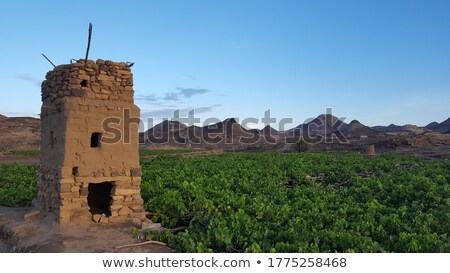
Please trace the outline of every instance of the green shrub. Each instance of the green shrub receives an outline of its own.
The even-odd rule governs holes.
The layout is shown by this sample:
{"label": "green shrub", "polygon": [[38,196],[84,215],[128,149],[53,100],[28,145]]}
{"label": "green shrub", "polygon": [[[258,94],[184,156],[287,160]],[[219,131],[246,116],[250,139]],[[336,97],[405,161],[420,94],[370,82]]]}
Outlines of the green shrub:
{"label": "green shrub", "polygon": [[20,164],[14,164],[12,165],[0,165],[0,206],[15,207],[30,206],[32,199],[37,196],[37,166],[32,166]]}

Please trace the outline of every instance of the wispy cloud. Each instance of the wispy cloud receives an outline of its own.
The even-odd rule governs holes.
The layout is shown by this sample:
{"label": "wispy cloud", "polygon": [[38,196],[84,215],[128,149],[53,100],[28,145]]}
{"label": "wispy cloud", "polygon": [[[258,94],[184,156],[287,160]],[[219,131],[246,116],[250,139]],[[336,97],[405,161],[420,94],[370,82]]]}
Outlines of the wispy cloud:
{"label": "wispy cloud", "polygon": [[160,109],[156,110],[146,111],[141,112],[141,118],[170,118],[174,117],[174,112],[178,109],[174,108],[166,108],[164,109]]}
{"label": "wispy cloud", "polygon": [[136,100],[150,102],[154,102],[160,100],[153,94],[149,95],[144,95],[138,96],[137,95]]}
{"label": "wispy cloud", "polygon": [[161,101],[173,101],[178,102],[198,95],[205,94],[211,92],[209,89],[199,88],[183,88],[179,87],[175,89],[179,91],[176,92],[168,92],[159,97],[153,94],[148,94],[144,95],[136,96],[136,100],[141,101],[148,103],[153,103]]}
{"label": "wispy cloud", "polygon": [[41,86],[42,81],[38,79],[28,75],[19,75],[15,77],[19,79],[33,84],[34,86],[39,87]]}
{"label": "wispy cloud", "polygon": [[221,106],[220,104],[216,104],[211,106],[205,107],[192,108],[194,109],[194,113],[196,114],[200,114],[210,112],[214,110],[216,108]]}
{"label": "wispy cloud", "polygon": [[207,89],[195,88],[178,88],[176,89],[180,91],[179,92],[178,94],[183,96],[187,98],[189,98],[196,95],[204,94],[209,92],[211,91]]}
{"label": "wispy cloud", "polygon": [[151,105],[155,106],[160,109],[157,109],[146,111],[145,110],[141,111],[141,118],[147,118],[162,119],[167,118],[169,119],[174,117],[175,111],[179,111],[180,117],[187,116],[189,111],[193,110],[195,114],[201,114],[210,112],[222,105],[216,104],[210,106],[194,107],[181,107],[176,104],[182,104],[189,99],[193,97],[211,92],[209,89],[201,88],[184,88],[178,87],[176,92],[168,92],[160,96],[152,94],[136,96],[136,101],[141,101],[147,105]]}
{"label": "wispy cloud", "polygon": [[222,106],[219,104],[215,104],[215,105],[200,107],[193,107],[177,109],[178,108],[167,108],[149,111],[142,111],[141,113],[141,117],[144,118],[167,118],[169,119],[174,118],[174,114],[178,109],[180,117],[187,116],[189,112],[189,111],[194,110],[195,115],[196,114],[200,114],[207,113],[212,111],[216,108]]}
{"label": "wispy cloud", "polygon": [[178,106],[179,105],[164,103],[166,102],[149,102],[146,104],[150,105],[155,106],[162,108],[177,108]]}
{"label": "wispy cloud", "polygon": [[171,101],[179,101],[181,100],[180,95],[179,93],[166,93],[162,99],[164,100]]}
{"label": "wispy cloud", "polygon": [[159,107],[170,108],[176,108],[177,106],[172,104],[168,104],[168,103],[160,100],[162,99],[153,94],[149,94],[151,95],[146,95],[136,96],[135,100],[144,102],[146,104],[155,106]]}

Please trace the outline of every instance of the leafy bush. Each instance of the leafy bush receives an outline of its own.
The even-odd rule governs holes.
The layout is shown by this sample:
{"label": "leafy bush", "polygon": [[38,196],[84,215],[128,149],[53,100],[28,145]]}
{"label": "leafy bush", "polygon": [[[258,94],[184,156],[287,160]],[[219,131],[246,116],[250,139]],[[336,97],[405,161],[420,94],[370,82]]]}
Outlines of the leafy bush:
{"label": "leafy bush", "polygon": [[37,167],[20,164],[14,164],[12,165],[0,165],[0,206],[17,207],[30,206],[33,198],[37,196]]}

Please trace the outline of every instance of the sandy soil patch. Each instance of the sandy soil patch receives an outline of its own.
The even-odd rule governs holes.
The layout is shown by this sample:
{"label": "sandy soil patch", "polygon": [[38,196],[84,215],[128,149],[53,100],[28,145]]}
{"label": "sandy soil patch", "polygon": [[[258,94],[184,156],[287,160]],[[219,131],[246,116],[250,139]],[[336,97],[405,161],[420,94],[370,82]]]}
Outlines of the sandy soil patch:
{"label": "sandy soil patch", "polygon": [[30,208],[10,208],[0,207],[0,233],[3,237],[0,241],[0,252],[32,252],[55,253],[63,252],[74,253],[91,253],[95,252],[99,253],[116,252],[153,253],[169,253],[174,251],[170,248],[162,245],[151,244],[137,247],[132,247],[117,249],[115,247],[141,242],[133,237],[131,231],[133,224],[129,222],[109,224],[93,223],[65,225],[60,226],[52,215],[43,216],[39,216],[30,220],[24,220],[24,215],[34,209]]}

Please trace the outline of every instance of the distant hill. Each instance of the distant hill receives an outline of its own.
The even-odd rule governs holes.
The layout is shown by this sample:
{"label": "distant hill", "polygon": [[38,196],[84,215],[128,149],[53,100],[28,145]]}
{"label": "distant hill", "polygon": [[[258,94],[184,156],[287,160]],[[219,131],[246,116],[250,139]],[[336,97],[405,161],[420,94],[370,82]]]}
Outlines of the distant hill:
{"label": "distant hill", "polygon": [[433,130],[433,128],[439,125],[439,123],[435,121],[430,123],[424,127],[426,129]]}
{"label": "distant hill", "polygon": [[266,135],[266,134],[275,135],[279,134],[279,132],[275,129],[273,128],[269,125],[265,126],[262,130],[261,128],[260,133]]}
{"label": "distant hill", "polygon": [[348,124],[343,124],[340,129],[340,130],[344,135],[345,136],[350,138],[367,137],[371,137],[378,136],[382,134],[383,133],[379,131],[372,128],[361,123],[357,120],[353,120]]}
{"label": "distant hill", "polygon": [[159,133],[173,131],[178,131],[187,128],[187,126],[186,125],[182,123],[177,121],[172,121],[166,120],[162,122],[149,129],[147,132],[155,133]]}
{"label": "distant hill", "polygon": [[7,150],[12,149],[25,148],[36,147],[40,145],[40,119],[29,117],[7,117],[3,115],[0,115],[0,150]]}
{"label": "distant hill", "polygon": [[247,129],[243,127],[237,122],[235,118],[228,118],[223,121],[213,124],[208,125],[203,127],[199,127],[194,125],[189,127],[183,124],[173,124],[166,121],[157,125],[145,133],[145,137],[152,143],[156,142],[152,140],[162,139],[161,142],[166,141],[166,144],[179,145],[187,144],[205,146],[212,145],[216,145],[219,147],[228,145],[229,146],[238,145],[242,143],[256,143],[259,139],[260,131],[256,129]]}
{"label": "distant hill", "polygon": [[[262,147],[267,144],[283,144],[286,139],[290,139],[301,134],[305,135],[308,129],[308,137],[319,139],[323,136],[335,136],[340,132],[346,137],[353,140],[366,137],[373,138],[367,141],[377,141],[385,138],[419,136],[423,138],[438,138],[444,134],[450,134],[450,118],[440,123],[433,122],[424,127],[420,127],[413,125],[396,125],[368,127],[357,120],[347,123],[330,114],[323,114],[307,122],[287,131],[279,131],[269,126],[262,129],[248,129],[239,124],[235,118],[229,118],[211,125],[201,127],[197,126],[189,126],[177,121],[164,121],[156,125],[145,132],[139,134],[140,144],[166,144],[170,146],[184,146],[231,149],[239,149],[244,144]],[[0,114],[0,151],[12,149],[39,147],[40,141],[40,119],[28,117],[7,117]],[[270,142],[266,136],[272,136]]]}
{"label": "distant hill", "polygon": [[330,114],[322,114],[317,117],[311,121],[307,123],[302,125],[303,130],[307,129],[315,131],[327,132],[331,132],[336,130],[341,126],[347,124],[338,118]]}
{"label": "distant hill", "polygon": [[256,129],[247,129],[243,127],[237,122],[235,118],[228,118],[221,122],[211,125],[202,127],[202,131],[204,139],[209,143],[217,141],[217,139],[221,138],[224,140],[218,143],[220,145],[227,144],[227,143],[231,145],[235,144],[239,145],[241,140],[242,143],[251,143],[256,142],[259,138],[260,132]]}
{"label": "distant hill", "polygon": [[415,135],[417,134],[421,134],[427,131],[427,129],[422,128],[415,125],[408,124],[406,125],[399,125],[391,124],[388,126],[375,126],[371,128],[373,129],[383,133],[393,134],[397,134],[404,133]]}
{"label": "distant hill", "polygon": [[405,125],[399,125],[391,124],[388,126],[375,126],[371,128],[381,132],[389,134],[405,134],[415,135],[422,134],[428,131],[432,131],[441,133],[445,133],[450,130],[450,117],[444,121],[440,123],[434,121],[423,127],[418,126],[409,124]]}
{"label": "distant hill", "polygon": [[141,144],[149,140],[154,143],[166,143],[173,139],[179,139],[179,131],[185,130],[187,127],[186,125],[178,121],[163,120],[164,121],[156,125],[148,130],[144,133],[139,133],[139,141]]}
{"label": "distant hill", "polygon": [[284,132],[283,133],[288,136],[292,137],[293,135],[297,136],[301,134],[306,134],[308,131],[308,135],[313,137],[319,135],[323,136],[328,135],[333,133],[337,130],[341,128],[341,126],[346,125],[346,123],[342,121],[338,118],[330,114],[321,114],[312,120],[308,122],[299,125],[295,127]]}
{"label": "distant hill", "polygon": [[450,130],[450,118],[448,118],[448,119],[440,123],[436,122],[433,122],[424,127],[427,129],[432,130],[437,132],[446,133]]}

